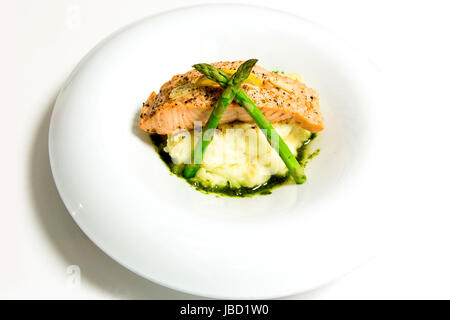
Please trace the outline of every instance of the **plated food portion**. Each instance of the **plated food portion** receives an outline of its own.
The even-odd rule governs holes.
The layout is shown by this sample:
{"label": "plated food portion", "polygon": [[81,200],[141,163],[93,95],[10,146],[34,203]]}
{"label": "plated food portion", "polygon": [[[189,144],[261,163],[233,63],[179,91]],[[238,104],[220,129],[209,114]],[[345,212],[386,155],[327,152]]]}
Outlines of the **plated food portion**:
{"label": "plated food portion", "polygon": [[274,186],[293,181],[299,185],[306,181],[304,168],[309,159],[319,152],[307,149],[311,141],[316,137],[316,133],[325,129],[317,92],[305,84],[299,75],[268,71],[256,65],[257,59],[244,61],[222,62],[194,65],[195,69],[183,74],[177,75],[163,85],[158,93],[153,92],[143,105],[139,124],[140,128],[149,134],[161,157],[168,165],[172,172],[183,178],[200,190],[234,196],[242,196],[256,194],[268,194]]}

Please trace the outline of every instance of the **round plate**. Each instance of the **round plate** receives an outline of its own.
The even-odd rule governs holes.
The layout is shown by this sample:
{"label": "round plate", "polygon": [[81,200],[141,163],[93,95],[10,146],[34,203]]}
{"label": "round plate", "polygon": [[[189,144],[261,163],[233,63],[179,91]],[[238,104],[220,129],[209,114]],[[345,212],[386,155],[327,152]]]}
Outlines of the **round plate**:
{"label": "round plate", "polygon": [[[168,287],[202,296],[228,298],[268,298],[284,296],[308,290],[324,284],[355,267],[370,255],[377,224],[376,216],[370,206],[377,184],[376,174],[372,170],[378,146],[373,129],[377,119],[377,73],[367,61],[320,27],[290,14],[253,6],[231,5],[206,5],[175,10],[144,19],[115,33],[92,50],[77,67],[61,90],[52,114],[49,137],[49,148],[52,171],[62,199],[78,225],[96,244],[117,261],[140,275]],[[308,84],[319,92],[326,128],[314,143],[322,152],[307,168],[307,184],[285,186],[275,190],[272,195],[238,199],[201,194],[178,177],[171,175],[150,144],[148,136],[138,129],[139,112],[143,101],[174,75],[188,71],[194,63],[259,58],[259,64],[269,70],[279,70],[301,73]],[[216,21],[230,21],[223,29]]]}

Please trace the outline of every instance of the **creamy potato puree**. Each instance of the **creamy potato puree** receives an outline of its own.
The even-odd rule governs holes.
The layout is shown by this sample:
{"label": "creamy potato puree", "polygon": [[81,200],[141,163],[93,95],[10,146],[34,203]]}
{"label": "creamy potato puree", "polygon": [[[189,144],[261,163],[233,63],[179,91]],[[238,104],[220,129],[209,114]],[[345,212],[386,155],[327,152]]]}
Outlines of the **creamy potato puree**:
{"label": "creamy potato puree", "polygon": [[[283,176],[287,174],[287,168],[275,150],[271,147],[263,133],[255,124],[245,123],[222,124],[214,132],[214,138],[207,148],[200,168],[194,178],[206,187],[219,186],[229,186],[233,188],[246,187],[254,187],[265,183],[273,175]],[[201,134],[183,130],[168,136],[167,145],[164,150],[172,157],[173,162],[180,164],[189,163],[191,153]],[[312,134],[308,131],[303,129],[297,124],[293,123],[289,124],[275,123],[273,126],[295,156],[297,155],[297,149],[301,147],[304,141],[308,140]]]}

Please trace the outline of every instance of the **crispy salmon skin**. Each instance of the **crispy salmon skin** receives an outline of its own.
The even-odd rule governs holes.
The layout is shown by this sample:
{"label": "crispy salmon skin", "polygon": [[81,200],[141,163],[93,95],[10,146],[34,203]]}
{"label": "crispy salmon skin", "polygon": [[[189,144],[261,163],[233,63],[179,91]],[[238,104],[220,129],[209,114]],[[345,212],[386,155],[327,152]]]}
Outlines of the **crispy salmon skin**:
{"label": "crispy salmon skin", "polygon": [[[220,97],[223,89],[210,85],[197,86],[199,79],[204,76],[194,69],[184,74],[177,75],[163,85],[158,93],[152,92],[143,106],[139,124],[141,129],[149,133],[155,133],[163,135],[173,133],[180,129],[190,130],[194,128],[194,122],[200,121],[205,125],[216,102]],[[261,67],[256,65],[250,73],[260,81],[257,85],[250,83],[243,83],[242,88],[268,119],[272,122],[297,122],[303,128],[312,132],[317,132],[323,130],[323,117],[320,110],[319,99],[317,92],[303,83],[286,76],[268,71]],[[234,102],[227,107],[219,124],[236,121],[247,122],[254,122],[243,108]],[[214,67],[224,70],[236,70],[244,61],[235,61],[233,62],[223,62],[211,63]]]}

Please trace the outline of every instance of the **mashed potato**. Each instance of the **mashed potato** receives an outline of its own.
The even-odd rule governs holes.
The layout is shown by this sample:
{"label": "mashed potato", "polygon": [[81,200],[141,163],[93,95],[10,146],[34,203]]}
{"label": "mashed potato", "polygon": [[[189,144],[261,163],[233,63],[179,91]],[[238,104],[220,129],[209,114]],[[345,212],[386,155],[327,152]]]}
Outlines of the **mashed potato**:
{"label": "mashed potato", "polygon": [[[269,180],[272,175],[283,176],[287,174],[287,169],[284,163],[275,150],[271,147],[263,133],[256,125],[247,123],[222,124],[214,132],[214,137],[206,151],[200,168],[194,178],[206,187],[221,186],[229,186],[233,188],[246,187],[254,187],[262,184]],[[192,150],[201,134],[191,131],[181,131],[172,135],[168,135],[167,144],[164,150],[170,154],[174,163],[181,164],[189,163]],[[297,149],[301,147],[303,143],[310,138],[311,133],[303,129],[297,124],[274,124],[273,126],[295,156],[297,155]]]}

